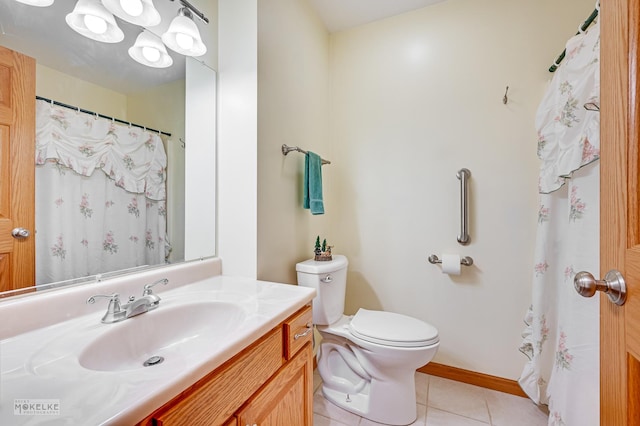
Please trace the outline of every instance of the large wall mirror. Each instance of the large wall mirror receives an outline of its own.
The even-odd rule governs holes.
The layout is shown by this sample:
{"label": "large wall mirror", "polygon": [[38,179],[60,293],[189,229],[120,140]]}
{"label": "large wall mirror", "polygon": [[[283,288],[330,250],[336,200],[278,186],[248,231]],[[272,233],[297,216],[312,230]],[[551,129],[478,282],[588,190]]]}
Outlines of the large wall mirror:
{"label": "large wall mirror", "polygon": [[[217,1],[189,0],[211,21],[208,25],[194,18],[209,52],[197,58],[186,57],[167,49],[174,62],[169,68],[151,68],[135,62],[126,52],[143,29],[115,17],[126,38],[118,43],[101,43],[82,36],[71,29],[65,22],[65,17],[75,6],[76,0],[57,0],[49,7],[33,7],[14,0],[3,0],[0,4],[0,45],[36,59],[36,96],[160,131],[167,158],[166,179],[166,217],[168,241],[171,249],[165,261],[151,266],[143,262],[131,269],[157,267],[215,255],[215,141],[217,41]],[[38,279],[36,289],[49,289],[71,284],[95,282],[97,278],[131,271],[105,269],[94,275],[79,274],[59,281]],[[180,8],[179,1],[157,0],[153,3],[163,19],[160,24],[149,30],[162,35]],[[36,233],[46,222],[39,219],[48,213],[36,205]]]}

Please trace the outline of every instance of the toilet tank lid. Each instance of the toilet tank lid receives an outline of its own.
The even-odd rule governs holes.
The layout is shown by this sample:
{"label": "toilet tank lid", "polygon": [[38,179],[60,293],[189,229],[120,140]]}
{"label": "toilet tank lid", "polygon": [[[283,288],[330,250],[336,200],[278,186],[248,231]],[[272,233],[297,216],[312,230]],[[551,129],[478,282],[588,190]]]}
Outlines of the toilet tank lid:
{"label": "toilet tank lid", "polygon": [[305,273],[316,274],[335,272],[336,271],[348,267],[348,261],[346,257],[342,255],[333,255],[331,261],[317,261],[310,259],[296,264],[296,271]]}

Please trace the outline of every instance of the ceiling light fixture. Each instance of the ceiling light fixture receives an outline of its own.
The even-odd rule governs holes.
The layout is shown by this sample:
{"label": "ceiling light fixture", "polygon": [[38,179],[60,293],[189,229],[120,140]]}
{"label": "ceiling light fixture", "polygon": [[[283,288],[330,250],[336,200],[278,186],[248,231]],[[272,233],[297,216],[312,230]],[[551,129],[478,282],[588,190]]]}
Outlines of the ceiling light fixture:
{"label": "ceiling light fixture", "polygon": [[158,36],[148,31],[143,31],[138,36],[134,45],[128,49],[128,53],[133,59],[139,63],[150,67],[159,68],[165,68],[170,66],[173,64],[173,60],[169,55],[164,45]]}
{"label": "ceiling light fixture", "polygon": [[55,0],[15,0],[21,3],[32,6],[43,7],[47,7],[53,4]]}
{"label": "ceiling light fixture", "polygon": [[161,21],[161,16],[153,4],[152,0],[102,0],[102,3],[106,9],[118,17],[128,22],[141,26],[150,27],[158,25]]}
{"label": "ceiling light fixture", "polygon": [[[170,48],[174,51],[183,55],[190,56],[200,56],[206,53],[207,49],[202,40],[196,24],[192,19],[192,13],[189,7],[185,6],[180,9],[177,16],[173,19],[168,30],[162,36],[162,40],[166,46]],[[181,1],[184,6],[186,2]]]}
{"label": "ceiling light fixture", "polygon": [[[177,15],[172,21],[167,31],[160,37],[147,29],[156,26],[161,23],[161,17],[152,0],[78,0],[72,12],[66,15],[65,21],[73,30],[84,36],[93,40],[108,43],[118,43],[124,39],[124,33],[118,26],[114,15],[143,29],[137,38],[135,44],[128,49],[129,55],[138,62],[149,67],[164,68],[173,65],[173,60],[167,51],[166,46],[180,54],[188,56],[202,56],[207,52],[207,48],[203,41],[193,16],[208,24],[210,20],[187,0],[178,0],[181,5]],[[17,2],[33,6],[45,7],[53,4],[55,0],[16,0]]]}
{"label": "ceiling light fixture", "polygon": [[124,40],[124,34],[117,24],[113,16],[102,4],[99,0],[78,0],[74,10],[66,16],[66,22],[72,29],[84,36],[97,41],[109,43],[116,43]]}

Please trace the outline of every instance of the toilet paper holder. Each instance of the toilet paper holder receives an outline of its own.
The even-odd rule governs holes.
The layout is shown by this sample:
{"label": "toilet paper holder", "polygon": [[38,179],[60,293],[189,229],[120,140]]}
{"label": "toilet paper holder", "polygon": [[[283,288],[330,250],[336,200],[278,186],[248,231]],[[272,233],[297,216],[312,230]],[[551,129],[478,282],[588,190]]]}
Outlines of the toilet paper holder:
{"label": "toilet paper holder", "polygon": [[[466,256],[460,259],[460,264],[465,266],[469,266],[473,265],[473,260],[470,256]],[[433,254],[429,256],[428,261],[433,264],[441,264],[442,260],[438,258],[438,256],[434,254]]]}

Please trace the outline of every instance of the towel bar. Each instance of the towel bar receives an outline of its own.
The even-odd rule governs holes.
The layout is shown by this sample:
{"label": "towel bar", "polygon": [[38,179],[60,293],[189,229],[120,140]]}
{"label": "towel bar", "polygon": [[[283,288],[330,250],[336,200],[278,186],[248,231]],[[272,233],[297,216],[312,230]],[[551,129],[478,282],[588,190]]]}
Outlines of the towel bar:
{"label": "towel bar", "polygon": [[[300,153],[307,154],[307,151],[304,150],[296,146],[294,147],[289,146],[285,144],[283,144],[281,148],[282,152],[282,154],[286,156],[289,152],[295,151]],[[331,164],[331,162],[327,160],[321,158],[322,165],[327,164]]]}

